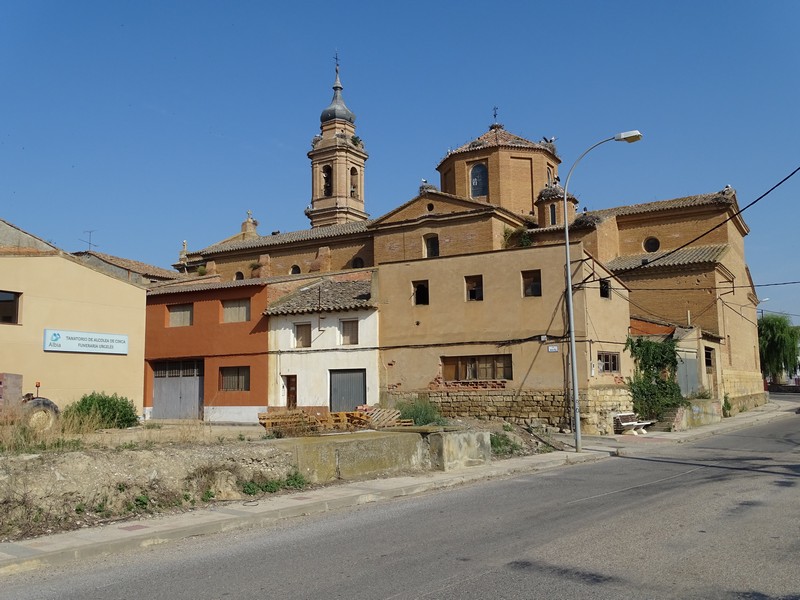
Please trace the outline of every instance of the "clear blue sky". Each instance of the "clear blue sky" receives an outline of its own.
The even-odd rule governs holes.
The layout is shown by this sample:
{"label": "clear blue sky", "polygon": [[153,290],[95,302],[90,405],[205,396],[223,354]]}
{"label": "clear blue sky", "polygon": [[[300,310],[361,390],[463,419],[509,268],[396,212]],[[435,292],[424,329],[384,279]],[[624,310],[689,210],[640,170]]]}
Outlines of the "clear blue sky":
{"label": "clear blue sky", "polygon": [[[346,2],[64,1],[6,0],[0,4],[0,217],[69,251],[86,249],[89,231],[98,251],[165,267],[176,261],[183,239],[196,250],[235,233],[251,209],[262,234],[307,228],[303,210],[310,200],[309,140],[319,131],[319,114],[331,100],[335,51],[339,52],[344,95],[369,154],[365,190],[367,211],[375,218],[415,196],[421,177],[439,183],[435,166],[448,150],[482,134],[491,122],[493,105],[507,130],[532,140],[556,135],[563,179],[575,158],[592,143],[622,130],[640,129],[646,138],[638,144],[608,144],[594,151],[576,170],[570,186],[589,210],[710,192],[732,185],[743,207],[800,165],[800,1],[538,2]],[[797,264],[800,173],[742,215],[752,230],[746,241],[747,257],[756,285],[800,280]],[[800,285],[757,288],[765,310],[800,314]]]}

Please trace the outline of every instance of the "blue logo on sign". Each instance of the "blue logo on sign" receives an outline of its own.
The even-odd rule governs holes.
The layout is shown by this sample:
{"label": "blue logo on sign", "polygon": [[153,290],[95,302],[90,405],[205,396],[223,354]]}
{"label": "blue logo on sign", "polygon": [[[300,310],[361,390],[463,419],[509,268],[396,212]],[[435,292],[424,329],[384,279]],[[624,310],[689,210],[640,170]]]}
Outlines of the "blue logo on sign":
{"label": "blue logo on sign", "polygon": [[57,342],[59,341],[61,336],[60,333],[56,332],[53,332],[51,336],[51,342]]}

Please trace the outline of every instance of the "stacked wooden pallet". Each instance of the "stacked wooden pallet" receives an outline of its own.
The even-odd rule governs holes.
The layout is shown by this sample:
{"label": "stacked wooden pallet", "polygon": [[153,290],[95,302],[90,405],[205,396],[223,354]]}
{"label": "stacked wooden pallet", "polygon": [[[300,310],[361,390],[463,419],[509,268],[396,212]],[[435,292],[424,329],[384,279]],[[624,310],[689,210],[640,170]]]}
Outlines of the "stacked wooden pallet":
{"label": "stacked wooden pallet", "polygon": [[320,432],[324,428],[319,419],[315,416],[299,410],[287,410],[285,411],[276,411],[258,414],[259,422],[268,432],[284,436],[290,436],[309,435]]}
{"label": "stacked wooden pallet", "polygon": [[318,434],[327,431],[350,431],[360,429],[376,429],[400,426],[413,426],[413,421],[400,419],[400,412],[396,410],[367,407],[370,409],[348,412],[338,412],[314,415],[299,409],[270,411],[265,413],[258,413],[259,422],[268,432],[283,436],[297,436]]}
{"label": "stacked wooden pallet", "polygon": [[369,418],[370,427],[374,429],[386,428],[386,427],[409,426],[413,425],[413,421],[400,419],[400,410],[369,407],[366,413]]}

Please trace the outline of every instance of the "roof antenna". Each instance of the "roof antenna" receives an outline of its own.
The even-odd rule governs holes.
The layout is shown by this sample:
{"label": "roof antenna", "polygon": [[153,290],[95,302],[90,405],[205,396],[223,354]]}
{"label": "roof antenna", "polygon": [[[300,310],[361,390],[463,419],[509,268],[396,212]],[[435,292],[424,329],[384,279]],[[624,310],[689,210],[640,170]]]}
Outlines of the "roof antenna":
{"label": "roof antenna", "polygon": [[93,247],[98,247],[98,245],[93,243],[92,242],[92,233],[98,230],[84,230],[83,234],[88,234],[88,242],[87,240],[79,239],[79,241],[83,242],[88,244],[88,248],[87,251],[91,252]]}

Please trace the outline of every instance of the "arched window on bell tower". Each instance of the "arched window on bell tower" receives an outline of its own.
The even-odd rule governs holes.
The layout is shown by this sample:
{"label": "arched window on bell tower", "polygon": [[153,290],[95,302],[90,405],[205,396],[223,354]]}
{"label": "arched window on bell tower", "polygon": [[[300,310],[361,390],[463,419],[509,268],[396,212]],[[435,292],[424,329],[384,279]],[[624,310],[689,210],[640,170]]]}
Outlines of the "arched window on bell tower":
{"label": "arched window on bell tower", "polygon": [[557,209],[556,204],[549,204],[549,209],[550,225],[555,225],[557,221],[556,211]]}
{"label": "arched window on bell tower", "polygon": [[333,196],[333,173],[331,165],[326,165],[322,167],[322,188],[323,196],[328,197]]}
{"label": "arched window on bell tower", "polygon": [[478,163],[472,167],[470,174],[471,192],[471,198],[484,197],[488,195],[488,171],[486,165],[483,163]]}
{"label": "arched window on bell tower", "polygon": [[358,170],[353,166],[350,170],[350,197],[355,198],[359,198],[358,179]]}

